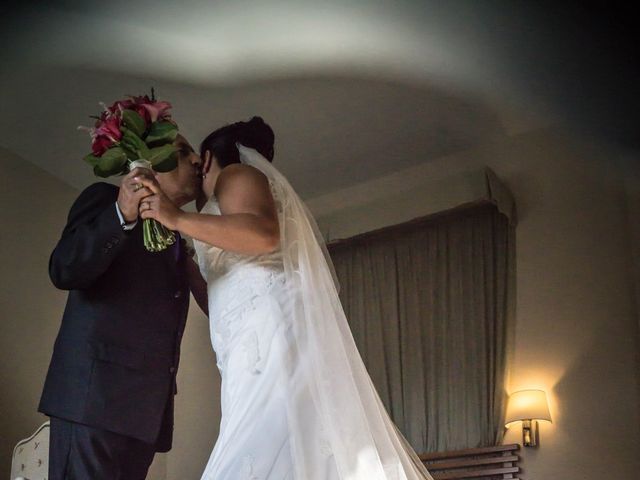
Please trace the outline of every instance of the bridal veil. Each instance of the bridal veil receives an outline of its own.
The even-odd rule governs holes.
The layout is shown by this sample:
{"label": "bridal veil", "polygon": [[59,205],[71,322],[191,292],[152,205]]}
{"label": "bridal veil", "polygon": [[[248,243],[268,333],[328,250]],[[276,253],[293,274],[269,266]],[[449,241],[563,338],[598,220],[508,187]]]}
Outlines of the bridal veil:
{"label": "bridal veil", "polygon": [[241,162],[257,168],[268,178],[279,213],[280,238],[286,282],[294,298],[292,326],[289,333],[290,353],[287,408],[292,435],[290,439],[296,479],[316,480],[319,463],[332,456],[340,478],[346,480],[411,480],[432,478],[411,447],[390,418],[369,376],[355,343],[338,295],[339,284],[322,235],[311,213],[283,175],[265,158],[255,150],[238,144]]}

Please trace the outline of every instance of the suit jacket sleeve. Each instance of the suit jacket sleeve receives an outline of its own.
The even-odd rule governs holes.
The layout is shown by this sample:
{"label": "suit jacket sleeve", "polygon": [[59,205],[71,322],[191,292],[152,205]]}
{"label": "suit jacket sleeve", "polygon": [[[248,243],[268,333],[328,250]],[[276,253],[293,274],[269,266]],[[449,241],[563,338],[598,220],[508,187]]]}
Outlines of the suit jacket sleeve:
{"label": "suit jacket sleeve", "polygon": [[51,255],[49,263],[49,272],[51,280],[57,288],[67,290],[89,288],[107,269],[122,248],[130,234],[122,229],[115,207],[116,195],[116,187],[106,183],[94,183],[82,192],[72,206],[62,236]]}

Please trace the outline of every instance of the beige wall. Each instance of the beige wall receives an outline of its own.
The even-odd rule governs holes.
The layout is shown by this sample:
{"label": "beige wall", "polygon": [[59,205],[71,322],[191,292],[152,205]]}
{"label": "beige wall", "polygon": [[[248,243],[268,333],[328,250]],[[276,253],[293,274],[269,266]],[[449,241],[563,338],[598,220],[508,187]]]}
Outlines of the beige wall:
{"label": "beige wall", "polygon": [[59,180],[6,150],[0,148],[0,215],[2,256],[0,302],[1,319],[0,324],[0,376],[2,383],[0,400],[0,476],[9,477],[11,451],[17,441],[29,435],[47,419],[36,411],[66,295],[52,287],[48,277],[48,257],[64,225],[68,208],[77,194],[74,190]]}
{"label": "beige wall", "polygon": [[624,174],[624,180],[627,198],[627,214],[630,232],[633,260],[633,274],[635,285],[635,295],[639,324],[640,322],[640,155],[636,154],[622,157],[621,162]]}
{"label": "beige wall", "polygon": [[[635,306],[638,325],[638,342],[640,345],[640,155],[636,154],[624,156],[621,160],[624,170],[624,176],[627,198],[627,216],[630,229],[630,237],[633,261],[631,262],[633,273]],[[636,356],[637,365],[635,371],[640,372],[640,348]],[[638,387],[640,390],[640,374],[638,376]],[[640,396],[638,399],[638,408],[640,411]]]}
{"label": "beige wall", "polygon": [[[638,325],[633,299],[630,222],[634,222],[637,242],[638,201],[634,211],[627,208],[631,195],[625,196],[625,183],[614,158],[605,151],[580,143],[552,130],[543,130],[497,141],[458,155],[423,164],[420,171],[426,185],[457,172],[472,170],[484,165],[490,166],[513,192],[518,209],[517,247],[517,308],[516,343],[509,391],[525,388],[542,388],[548,391],[554,424],[541,423],[541,447],[537,450],[526,449],[522,453],[525,480],[568,479],[635,478],[640,467],[639,403],[637,358],[638,352]],[[369,215],[364,222],[361,211],[367,211],[367,205],[324,214],[319,220],[322,230],[337,239],[357,225],[363,231],[381,227],[380,217],[387,223],[394,208],[397,222],[405,221],[407,202],[422,202],[425,213],[430,211],[430,191],[415,189],[416,170],[407,171],[406,183],[394,178],[377,181],[371,189]],[[520,426],[507,431],[505,442],[521,442]],[[331,203],[327,197],[309,205],[324,208]],[[390,199],[382,210],[377,206],[379,197]],[[349,198],[349,192],[337,192],[336,197]],[[402,194],[403,184],[411,188]]]}

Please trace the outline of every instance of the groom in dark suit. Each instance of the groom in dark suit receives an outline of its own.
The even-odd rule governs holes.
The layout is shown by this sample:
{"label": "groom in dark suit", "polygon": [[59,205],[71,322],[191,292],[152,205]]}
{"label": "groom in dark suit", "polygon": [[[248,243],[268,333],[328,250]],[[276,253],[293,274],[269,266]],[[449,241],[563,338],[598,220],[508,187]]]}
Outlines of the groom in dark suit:
{"label": "groom in dark suit", "polygon": [[[190,280],[194,273],[193,260],[186,255],[184,242],[180,240],[163,252],[151,253],[144,248],[142,222],[138,220],[139,205],[151,192],[140,184],[140,178],[154,176],[147,170],[137,169],[124,177],[119,188],[106,183],[95,183],[82,192],[71,208],[66,227],[50,258],[49,273],[54,286],[69,291],[68,298],[40,402],[39,411],[51,417],[49,471],[49,479],[110,480],[136,480],[145,478],[155,453],[170,450],[172,442],[174,399],[181,341],[188,309]],[[180,207],[194,199],[200,190],[200,159],[180,135],[176,141],[179,148],[178,167],[169,173],[157,174],[156,180],[174,203]]]}

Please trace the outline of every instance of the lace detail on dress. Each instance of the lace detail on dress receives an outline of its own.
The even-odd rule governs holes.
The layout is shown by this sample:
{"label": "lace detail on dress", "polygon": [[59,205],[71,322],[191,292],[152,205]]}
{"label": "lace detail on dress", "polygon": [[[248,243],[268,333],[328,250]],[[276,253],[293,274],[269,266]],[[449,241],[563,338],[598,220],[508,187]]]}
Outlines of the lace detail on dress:
{"label": "lace detail on dress", "polygon": [[248,364],[248,368],[251,373],[257,374],[261,373],[261,367],[258,365],[261,359],[260,352],[259,340],[256,332],[252,331],[247,337],[243,343],[244,348]]}
{"label": "lace detail on dress", "polygon": [[259,480],[259,476],[255,475],[254,466],[255,458],[251,455],[246,455],[243,460],[242,473],[242,480]]}
{"label": "lace detail on dress", "polygon": [[328,440],[326,431],[323,424],[320,424],[319,431],[319,450],[323,455],[328,456],[332,456],[333,452],[329,440]]}
{"label": "lace detail on dress", "polygon": [[[248,255],[232,252],[195,240],[194,244],[198,257],[198,264],[208,284],[210,320],[212,345],[216,352],[217,366],[222,374],[226,369],[230,349],[235,345],[233,339],[243,336],[237,345],[243,349],[248,371],[254,374],[260,374],[264,366],[266,351],[259,341],[263,333],[255,330],[261,319],[252,314],[262,306],[265,299],[285,287],[286,283],[282,258],[282,253],[280,249],[265,254]],[[221,215],[216,197],[211,197],[200,211],[205,214]],[[277,208],[281,209],[276,187],[271,185]]]}

